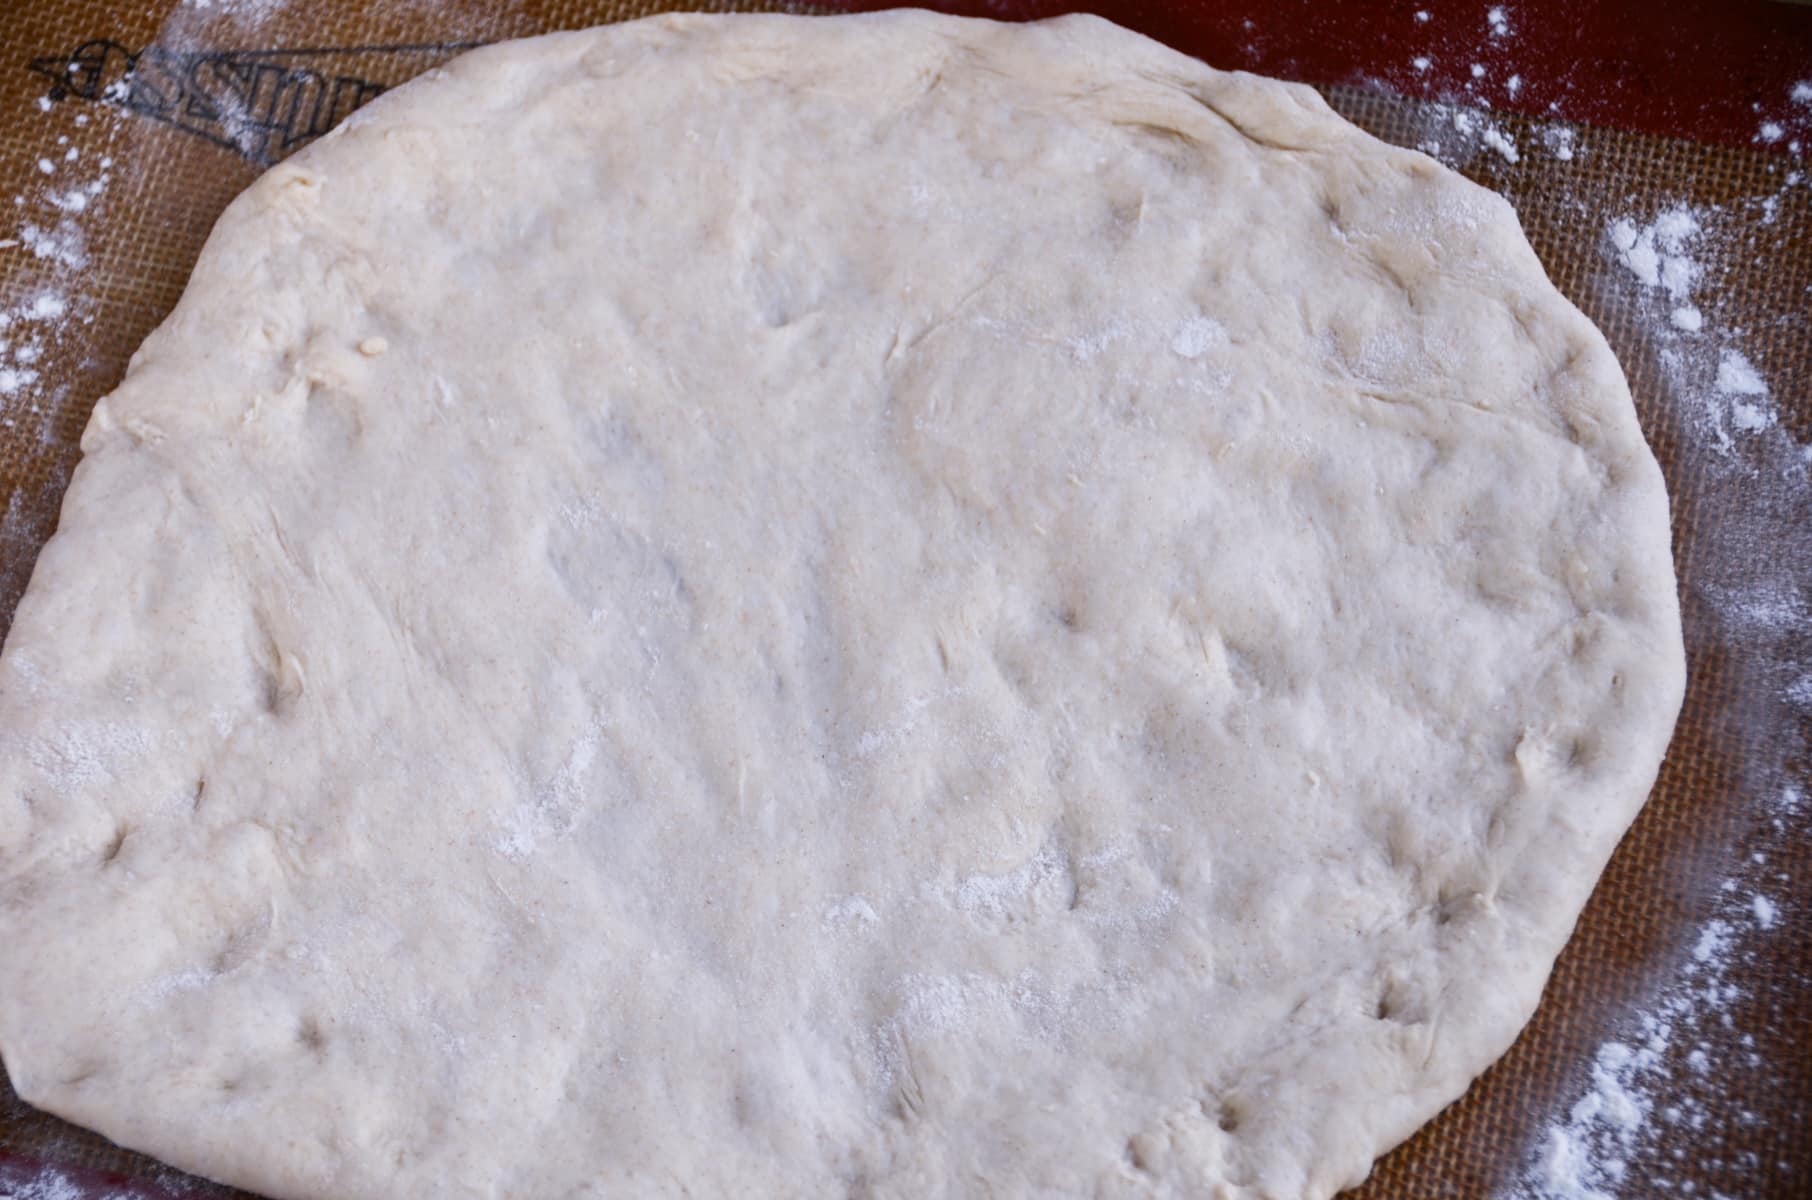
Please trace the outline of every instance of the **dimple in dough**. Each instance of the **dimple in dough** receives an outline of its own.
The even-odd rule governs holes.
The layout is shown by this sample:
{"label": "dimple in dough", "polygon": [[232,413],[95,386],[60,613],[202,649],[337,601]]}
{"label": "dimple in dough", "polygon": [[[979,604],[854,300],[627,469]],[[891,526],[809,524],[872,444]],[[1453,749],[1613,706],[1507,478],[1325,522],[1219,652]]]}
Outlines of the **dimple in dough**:
{"label": "dimple in dough", "polygon": [[1681,700],[1683,660],[1663,487],[1615,360],[1595,328],[1550,285],[1505,202],[1424,157],[1359,133],[1303,87],[1218,71],[1091,17],[1017,27],[905,12],[855,18],[671,17],[488,47],[396,91],[253,185],[220,219],[181,302],[91,418],[79,467],[0,662],[0,1049],[24,1098],[177,1165],[278,1197],[1328,1197],[1459,1094],[1517,1035],[1603,864],[1649,789]]}

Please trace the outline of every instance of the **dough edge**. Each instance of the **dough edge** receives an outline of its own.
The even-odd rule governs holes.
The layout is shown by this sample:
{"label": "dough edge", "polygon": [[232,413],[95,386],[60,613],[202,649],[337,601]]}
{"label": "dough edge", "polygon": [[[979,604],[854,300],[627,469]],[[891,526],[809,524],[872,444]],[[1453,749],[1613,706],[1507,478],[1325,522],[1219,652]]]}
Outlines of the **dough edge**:
{"label": "dough edge", "polygon": [[[1305,1130],[1312,1165],[1304,1196],[1324,1196],[1364,1179],[1373,1161],[1432,1118],[1507,1050],[1535,1011],[1543,987],[1598,876],[1653,785],[1683,696],[1685,656],[1672,586],[1638,626],[1640,649],[1625,671],[1652,694],[1646,717],[1625,744],[1606,747],[1594,794],[1558,799],[1498,884],[1489,936],[1442,948],[1445,1026],[1436,1045],[1396,1092],[1367,1096],[1364,1131]],[[965,48],[1030,79],[1050,80],[1047,55],[1055,48],[1092,67],[1097,57],[1117,70],[1129,65],[1174,90],[1178,99],[1234,126],[1247,138],[1285,152],[1353,153],[1426,171],[1430,159],[1376,140],[1336,116],[1311,88],[1211,68],[1098,18],[1068,15],[1028,27],[907,12],[832,18],[836,22],[938,37],[959,29]],[[369,105],[338,130],[265,174],[222,215],[178,308],[142,348],[113,400],[100,403],[82,440],[85,454],[101,452],[117,440],[118,415],[145,365],[195,317],[195,295],[214,290],[221,243],[264,221],[279,192],[303,173],[330,167],[349,133],[436,114],[447,89],[483,91],[491,80],[520,69],[541,69],[544,55],[573,59],[603,41],[658,37],[722,36],[790,43],[798,23],[828,18],[665,16],[583,31],[552,34],[478,49]],[[278,1195],[300,1195],[305,1185],[262,1156],[171,1114],[114,1105],[106,1096],[57,1080],[39,1066],[38,1044],[13,1007],[0,1011],[0,1048],[18,1091],[28,1102],[189,1169]],[[1650,577],[1672,579],[1665,489],[1658,466],[1642,440],[1626,383],[1604,338],[1571,304],[1566,306],[1578,352],[1576,371],[1598,401],[1595,450],[1625,481],[1616,496],[1631,543],[1624,560]],[[1527,283],[1553,291],[1507,202],[1440,168],[1438,186],[1484,193],[1492,218],[1480,236],[1508,249]],[[1357,1077],[1317,1078],[1312,1055],[1292,1087],[1323,1093],[1364,1086],[1372,1078],[1397,1078],[1407,1064],[1381,1057]],[[69,556],[45,555],[21,604],[15,626],[29,639],[37,605],[51,603],[59,590],[54,574]],[[86,474],[77,469],[53,543],[93,537]],[[0,848],[16,854],[22,821],[0,812]],[[1518,957],[1527,969],[1504,972],[1505,956]]]}

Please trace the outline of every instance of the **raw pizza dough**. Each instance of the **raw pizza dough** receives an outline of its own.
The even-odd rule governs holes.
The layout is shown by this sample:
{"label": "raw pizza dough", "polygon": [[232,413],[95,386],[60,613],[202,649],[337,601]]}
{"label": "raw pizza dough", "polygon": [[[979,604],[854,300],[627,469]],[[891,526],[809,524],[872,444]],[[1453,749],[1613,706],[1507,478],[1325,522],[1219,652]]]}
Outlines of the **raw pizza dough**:
{"label": "raw pizza dough", "polygon": [[1594,881],[1652,782],[1681,698],[1683,663],[1663,486],[1612,353],[1546,279],[1507,204],[1428,159],[1362,135],[1305,88],[1215,70],[1090,17],[1014,27],[911,13],[856,18],[674,17],[489,47],[396,92],[256,183],[221,218],[180,304],[91,419],[79,468],[0,663],[0,1048],[27,1100],[185,1168],[281,1197],[1327,1197],[1458,1095],[1518,1034]]}

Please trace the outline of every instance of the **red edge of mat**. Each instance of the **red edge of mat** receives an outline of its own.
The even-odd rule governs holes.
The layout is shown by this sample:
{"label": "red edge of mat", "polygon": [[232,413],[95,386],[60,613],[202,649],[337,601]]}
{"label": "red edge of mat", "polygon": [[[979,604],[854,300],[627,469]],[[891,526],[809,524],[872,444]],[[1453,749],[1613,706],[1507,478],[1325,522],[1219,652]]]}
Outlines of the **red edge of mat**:
{"label": "red edge of mat", "polygon": [[[1383,88],[1398,95],[1507,110],[1534,116],[1806,157],[1812,155],[1812,7],[1770,0],[1346,0],[963,0],[923,0],[924,8],[1006,20],[1027,20],[1080,11],[1094,12],[1224,69],[1241,69],[1309,83]],[[828,8],[867,12],[898,6],[882,0],[814,0]]]}

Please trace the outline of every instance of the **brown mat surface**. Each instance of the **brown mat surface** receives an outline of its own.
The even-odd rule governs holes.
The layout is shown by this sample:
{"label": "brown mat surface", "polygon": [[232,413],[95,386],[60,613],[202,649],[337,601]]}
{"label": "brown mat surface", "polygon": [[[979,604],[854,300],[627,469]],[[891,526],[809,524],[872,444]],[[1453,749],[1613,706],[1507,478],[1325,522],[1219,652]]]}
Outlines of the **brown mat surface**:
{"label": "brown mat surface", "polygon": [[[1615,857],[1557,970],[1533,1026],[1465,1098],[1384,1161],[1356,1196],[1367,1200],[1558,1195],[1569,1178],[1608,1196],[1799,1197],[1812,1195],[1812,836],[1812,239],[1812,191],[1786,155],[1581,128],[1350,89],[1326,90],[1337,109],[1387,141],[1423,146],[1511,199],[1554,281],[1605,331],[1629,375],[1644,427],[1670,480],[1691,679],[1680,726],[1654,795]],[[380,91],[448,58],[451,46],[596,23],[675,6],[639,0],[523,2],[487,18],[428,0],[329,0],[290,9],[270,0],[219,0],[200,10],[163,1],[121,13],[85,0],[29,0],[0,27],[0,629],[5,627],[54,518],[91,404],[119,380],[131,351],[174,304],[214,217],[259,172]],[[229,1195],[27,1108],[0,1084],[0,1198],[67,1200],[85,1196]],[[1539,1188],[1541,1154],[1564,1145],[1579,1157]]]}

